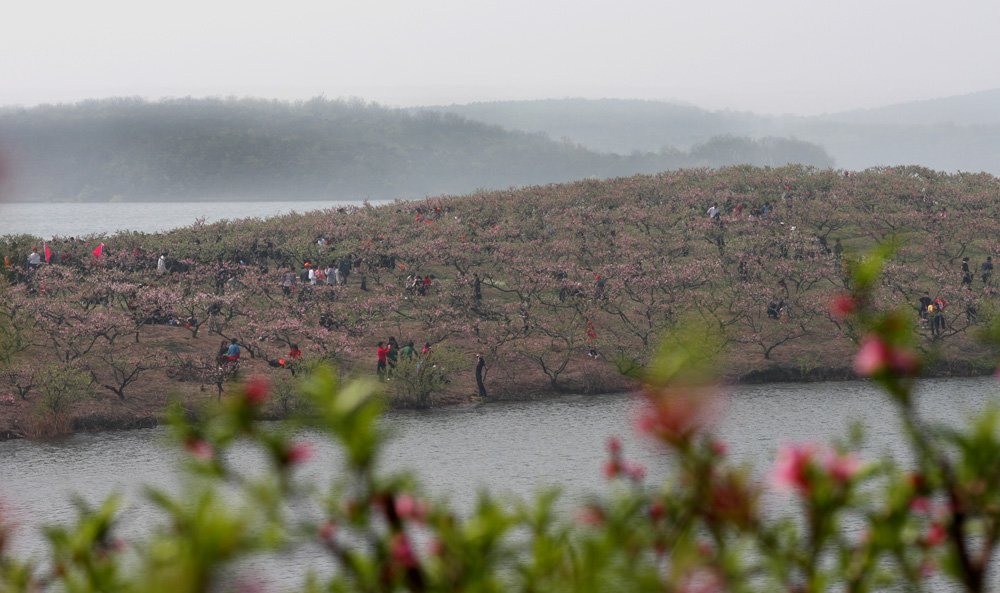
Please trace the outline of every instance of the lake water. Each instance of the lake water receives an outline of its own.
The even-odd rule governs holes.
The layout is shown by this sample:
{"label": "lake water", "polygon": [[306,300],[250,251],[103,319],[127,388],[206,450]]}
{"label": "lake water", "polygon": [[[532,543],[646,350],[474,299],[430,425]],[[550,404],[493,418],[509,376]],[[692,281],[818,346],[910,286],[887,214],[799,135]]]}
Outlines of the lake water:
{"label": "lake water", "polygon": [[[532,402],[483,404],[419,412],[393,412],[384,420],[395,435],[384,463],[389,468],[412,468],[433,498],[447,497],[460,509],[470,509],[480,488],[527,497],[545,485],[564,489],[564,508],[569,510],[588,493],[601,492],[606,486],[601,471],[608,436],[623,438],[626,457],[646,464],[650,481],[663,480],[668,467],[661,450],[632,433],[632,421],[638,404],[628,395],[611,396],[564,396]],[[39,526],[66,521],[73,516],[71,493],[95,503],[114,491],[123,493],[129,505],[120,533],[127,539],[138,538],[159,515],[142,497],[143,483],[174,490],[180,481],[179,453],[165,445],[165,429],[159,429],[79,435],[45,442],[16,441],[0,442],[0,496],[7,515],[21,524],[11,543],[16,555],[38,555],[43,548]],[[892,402],[866,382],[739,386],[726,395],[716,431],[728,444],[732,459],[754,463],[757,477],[764,479],[776,447],[787,442],[826,441],[843,436],[855,421],[865,426],[869,438],[861,454],[868,458],[888,452],[904,462],[907,456]],[[927,380],[920,390],[919,409],[922,416],[956,424],[998,397],[998,385],[993,378]],[[308,548],[285,558],[261,560],[253,565],[271,590],[283,590],[300,581],[307,568],[330,569],[322,550]],[[315,441],[319,455],[302,469],[310,478],[327,479],[337,470],[338,450],[308,433],[304,437]],[[257,456],[246,450],[236,452],[232,462],[239,467],[252,467]],[[788,497],[771,496],[771,508],[790,511]]]}
{"label": "lake water", "polygon": [[[361,206],[364,202],[350,201],[251,201],[247,202],[182,202],[160,203],[0,203],[0,236],[11,234],[28,234],[45,239],[53,237],[77,237],[100,233],[111,234],[125,230],[152,233],[192,225],[201,218],[210,223],[225,219],[256,218],[268,218],[292,212],[301,213],[330,208]],[[372,206],[387,203],[387,201],[371,201]]]}

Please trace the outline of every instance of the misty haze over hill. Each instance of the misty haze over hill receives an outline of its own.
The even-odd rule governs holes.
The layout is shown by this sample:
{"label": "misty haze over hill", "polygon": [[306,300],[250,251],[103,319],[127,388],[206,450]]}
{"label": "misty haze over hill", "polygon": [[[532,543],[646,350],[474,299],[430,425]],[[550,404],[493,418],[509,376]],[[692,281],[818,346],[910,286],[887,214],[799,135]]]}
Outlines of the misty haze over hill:
{"label": "misty haze over hill", "polygon": [[859,170],[875,166],[917,165],[943,171],[984,171],[1000,176],[1000,89],[976,94],[812,117],[770,116],[724,111],[711,112],[694,106],[646,100],[580,99],[481,103],[409,109],[390,108],[358,99],[286,102],[260,99],[171,99],[153,102],[137,98],[94,100],[73,104],[0,109],[0,151],[11,174],[0,189],[2,199],[53,201],[257,199],[401,199],[570,181],[588,177],[617,177],[682,168],[736,165],[783,166],[789,163]]}
{"label": "misty haze over hill", "polygon": [[764,166],[783,166],[791,162],[826,168],[835,163],[821,147],[797,140],[775,137],[745,138],[729,135],[710,137],[686,150],[671,148],[653,151],[630,151],[624,155],[600,153],[578,145],[552,140],[543,134],[513,131],[450,113],[411,112],[353,100],[272,101],[257,99],[175,99],[152,102],[137,98],[118,98],[63,105],[0,109],[0,154],[6,155],[10,178],[0,190],[3,199],[53,201],[260,199],[403,199],[578,180],[587,177],[607,178],[693,167],[716,167],[746,163]]}
{"label": "misty haze over hill", "polygon": [[709,111],[690,105],[657,101],[609,99],[594,100],[574,99],[481,103],[428,107],[422,109],[457,114],[467,118],[530,133],[538,132],[601,152],[628,154],[632,151],[655,151],[664,146],[685,149],[716,136],[727,134],[757,138],[766,136],[793,138],[822,146],[841,168],[858,169],[874,166],[914,164],[945,171],[984,171],[1000,175],[1000,89],[967,95],[810,117],[788,116],[768,116],[728,111]]}

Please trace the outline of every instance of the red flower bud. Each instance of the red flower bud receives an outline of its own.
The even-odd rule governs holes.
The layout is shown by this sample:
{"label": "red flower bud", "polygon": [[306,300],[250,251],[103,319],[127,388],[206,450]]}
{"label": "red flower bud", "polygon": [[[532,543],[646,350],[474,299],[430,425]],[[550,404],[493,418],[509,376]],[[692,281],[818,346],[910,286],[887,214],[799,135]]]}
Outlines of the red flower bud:
{"label": "red flower bud", "polygon": [[643,465],[636,463],[626,462],[623,468],[624,473],[632,480],[638,482],[643,480],[646,474],[646,469]]}
{"label": "red flower bud", "polygon": [[583,525],[594,526],[599,526],[603,524],[605,520],[605,513],[599,508],[594,506],[588,505],[578,510],[575,516],[576,522]]}
{"label": "red flower bud", "polygon": [[293,465],[303,463],[308,461],[314,457],[315,451],[313,444],[306,442],[298,442],[293,444],[286,450],[284,459],[288,463]]}
{"label": "red flower bud", "polygon": [[331,540],[334,536],[337,530],[337,523],[331,520],[328,520],[319,527],[318,534],[321,539],[325,541]]}
{"label": "red flower bud", "polygon": [[395,510],[397,515],[403,520],[412,519],[419,521],[423,521],[427,511],[427,504],[411,495],[403,493],[395,498]]}
{"label": "red flower bud", "polygon": [[923,540],[924,543],[929,546],[936,546],[945,542],[947,538],[947,533],[943,525],[935,522],[930,525],[928,532],[924,535]]}
{"label": "red flower bud", "polygon": [[847,318],[856,310],[856,303],[853,297],[849,294],[842,294],[833,298],[830,305],[831,313],[836,317],[843,319]]}
{"label": "red flower bud", "polygon": [[655,501],[650,505],[649,512],[650,517],[655,520],[660,519],[664,514],[664,507],[661,501]]}
{"label": "red flower bud", "polygon": [[609,437],[607,441],[607,448],[612,454],[616,454],[620,452],[622,447],[621,440],[617,437]]}
{"label": "red flower bud", "polygon": [[246,383],[244,391],[247,402],[253,405],[257,405],[265,401],[270,391],[270,385],[267,378],[259,375],[257,375],[250,378]]}
{"label": "red flower bud", "polygon": [[406,535],[402,533],[395,533],[390,540],[390,553],[394,562],[404,567],[409,568],[417,567],[417,559]]}
{"label": "red flower bud", "polygon": [[204,461],[211,459],[214,453],[214,449],[210,444],[203,440],[197,439],[190,439],[185,444],[185,449],[197,459]]}

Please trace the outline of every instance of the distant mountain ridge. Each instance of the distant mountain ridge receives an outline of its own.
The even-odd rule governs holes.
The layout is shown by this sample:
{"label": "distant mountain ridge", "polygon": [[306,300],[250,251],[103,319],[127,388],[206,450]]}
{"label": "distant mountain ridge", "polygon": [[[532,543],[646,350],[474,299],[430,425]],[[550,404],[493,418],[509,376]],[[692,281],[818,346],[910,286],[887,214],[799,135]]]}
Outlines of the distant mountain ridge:
{"label": "distant mountain ridge", "polygon": [[692,105],[637,99],[580,99],[569,98],[525,101],[485,102],[468,104],[412,108],[411,112],[429,111],[455,114],[469,119],[528,133],[542,132],[557,140],[567,139],[598,151],[627,155],[634,151],[656,151],[666,146],[685,150],[716,135],[741,135],[751,133],[761,128],[764,117],[746,113],[711,112]]}
{"label": "distant mountain ridge", "polygon": [[947,124],[959,126],[987,126],[1000,124],[1000,88],[962,95],[902,103],[876,108],[835,113],[825,117],[832,121],[884,125],[924,125]]}
{"label": "distant mountain ridge", "polygon": [[811,117],[795,116],[771,116],[729,111],[710,111],[690,105],[658,101],[609,99],[591,100],[579,99],[497,102],[425,107],[412,110],[447,113],[527,133],[541,133],[600,152],[628,154],[634,151],[655,151],[666,145],[684,149],[724,134],[757,138],[768,136],[792,138],[821,146],[834,158],[838,166],[855,169],[886,165],[915,164],[946,171],[986,171],[1000,176],[1000,88],[964,95]]}

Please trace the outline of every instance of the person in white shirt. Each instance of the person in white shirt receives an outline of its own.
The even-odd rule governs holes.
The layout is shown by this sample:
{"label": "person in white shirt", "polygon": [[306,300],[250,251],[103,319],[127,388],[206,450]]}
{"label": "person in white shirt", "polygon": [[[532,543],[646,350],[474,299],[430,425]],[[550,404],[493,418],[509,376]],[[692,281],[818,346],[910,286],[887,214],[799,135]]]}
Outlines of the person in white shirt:
{"label": "person in white shirt", "polygon": [[41,261],[41,257],[38,252],[38,248],[36,246],[29,255],[27,259],[27,266],[29,270],[33,270],[39,266]]}

